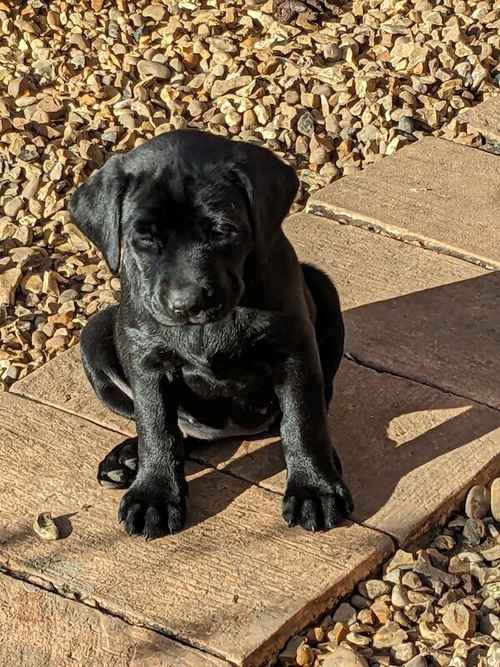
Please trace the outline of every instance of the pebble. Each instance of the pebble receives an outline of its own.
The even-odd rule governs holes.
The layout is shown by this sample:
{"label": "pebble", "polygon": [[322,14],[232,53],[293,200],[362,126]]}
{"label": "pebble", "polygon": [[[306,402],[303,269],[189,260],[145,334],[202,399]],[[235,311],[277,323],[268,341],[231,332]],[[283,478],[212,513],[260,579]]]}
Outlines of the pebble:
{"label": "pebble", "polygon": [[333,619],[336,623],[340,623],[349,625],[350,623],[355,621],[356,617],[356,609],[351,605],[347,603],[341,603],[334,613],[333,615]]}
{"label": "pebble", "polygon": [[142,15],[146,18],[151,18],[155,21],[160,21],[164,18],[166,11],[165,7],[158,5],[150,5],[142,11]]}
{"label": "pebble", "polygon": [[327,656],[321,663],[321,667],[369,667],[366,659],[361,655],[353,650],[348,649],[340,646]]}
{"label": "pebble", "polygon": [[407,632],[400,627],[396,622],[389,622],[378,630],[373,637],[373,645],[376,649],[380,649],[393,647],[405,642],[408,638]]}
{"label": "pebble", "polygon": [[485,536],[485,527],[482,521],[477,519],[467,519],[464,525],[463,534],[464,537],[471,545],[475,546],[479,544]]}
{"label": "pebble", "polygon": [[406,591],[404,587],[400,585],[395,585],[392,590],[391,599],[392,606],[396,608],[401,609],[405,608],[409,603],[409,599]]}
{"label": "pebble", "polygon": [[427,660],[424,656],[418,655],[409,661],[404,664],[404,667],[429,667],[429,664]]}
{"label": "pebble", "polygon": [[382,595],[386,594],[390,592],[390,588],[388,584],[383,581],[377,580],[369,580],[358,585],[358,589],[361,595],[370,599],[373,600]]}
{"label": "pebble", "polygon": [[465,510],[466,515],[471,519],[482,519],[487,515],[490,510],[490,495],[489,491],[485,486],[477,485],[471,488],[467,496]]}
{"label": "pebble", "polygon": [[476,617],[466,606],[458,602],[449,605],[444,609],[443,618],[443,623],[447,630],[458,637],[462,639],[473,634],[476,628]]}
{"label": "pebble", "polygon": [[500,476],[493,481],[491,488],[491,496],[490,500],[491,506],[491,513],[494,519],[498,522],[500,522]]}
{"label": "pebble", "polygon": [[170,72],[169,68],[165,65],[161,63],[154,61],[142,60],[137,63],[137,67],[139,74],[143,77],[154,77],[158,79],[168,79],[170,76]]}
{"label": "pebble", "polygon": [[314,654],[311,648],[306,644],[302,644],[297,648],[296,655],[296,664],[300,666],[307,666],[312,664],[314,660]]}
{"label": "pebble", "polygon": [[38,515],[34,521],[33,526],[34,531],[42,540],[47,541],[56,540],[60,538],[60,531],[50,512],[43,512]]}

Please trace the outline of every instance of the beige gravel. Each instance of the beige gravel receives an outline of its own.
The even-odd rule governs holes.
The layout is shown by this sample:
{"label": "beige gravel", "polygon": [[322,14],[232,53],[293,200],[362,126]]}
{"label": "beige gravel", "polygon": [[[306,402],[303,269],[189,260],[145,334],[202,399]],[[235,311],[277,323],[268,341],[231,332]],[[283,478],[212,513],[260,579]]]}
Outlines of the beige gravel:
{"label": "beige gravel", "polygon": [[482,667],[498,667],[500,663],[500,524],[492,515],[500,501],[500,477],[490,487],[476,486],[469,491],[463,514],[451,518],[446,527],[429,539],[426,547],[411,552],[400,550],[386,563],[379,579],[371,579],[359,584],[355,593],[339,604],[315,626],[291,638],[280,657],[280,667],[296,665],[308,667]]}

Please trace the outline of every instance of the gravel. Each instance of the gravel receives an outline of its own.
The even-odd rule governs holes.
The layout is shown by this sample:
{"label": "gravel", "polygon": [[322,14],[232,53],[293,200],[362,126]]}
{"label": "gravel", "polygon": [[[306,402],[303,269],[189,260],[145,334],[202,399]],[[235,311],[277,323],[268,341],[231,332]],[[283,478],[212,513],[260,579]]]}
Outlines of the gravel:
{"label": "gravel", "polygon": [[190,126],[268,146],[297,168],[302,185],[295,208],[302,207],[309,193],[394,151],[427,133],[441,134],[470,144],[476,140],[456,118],[458,110],[476,103],[495,90],[499,81],[500,10],[494,1],[356,0],[345,4],[277,1],[273,8],[286,23],[274,20],[272,0],[135,2],[127,1],[33,0],[19,4],[0,0],[0,388],[5,388],[77,341],[88,316],[119,298],[119,281],[111,276],[101,257],[72,225],[67,209],[68,196],[114,151],[128,150],[165,131]]}
{"label": "gravel", "polygon": [[[318,624],[291,638],[279,659],[280,667],[302,665],[308,667],[482,667],[498,667],[500,663],[500,522],[492,516],[492,510],[498,507],[500,499],[500,478],[496,478],[490,489],[477,485],[469,491],[465,508],[475,513],[476,499],[488,498],[488,508],[477,521],[483,528],[481,541],[471,540],[465,529],[468,519],[465,514],[453,517],[442,531],[429,539],[426,547],[410,552],[399,549],[384,566],[380,578],[361,582],[351,597],[338,603]],[[362,609],[352,601],[363,597],[367,603]]]}

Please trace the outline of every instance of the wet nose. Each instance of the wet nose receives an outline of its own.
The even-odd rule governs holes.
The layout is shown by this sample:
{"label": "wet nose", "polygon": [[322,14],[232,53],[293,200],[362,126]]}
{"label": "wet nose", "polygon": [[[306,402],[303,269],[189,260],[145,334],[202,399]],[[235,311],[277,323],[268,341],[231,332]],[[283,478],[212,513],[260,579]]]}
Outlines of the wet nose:
{"label": "wet nose", "polygon": [[208,307],[208,303],[210,295],[210,290],[196,286],[190,286],[173,290],[170,295],[169,303],[169,307],[172,313],[178,317],[182,317],[195,316]]}

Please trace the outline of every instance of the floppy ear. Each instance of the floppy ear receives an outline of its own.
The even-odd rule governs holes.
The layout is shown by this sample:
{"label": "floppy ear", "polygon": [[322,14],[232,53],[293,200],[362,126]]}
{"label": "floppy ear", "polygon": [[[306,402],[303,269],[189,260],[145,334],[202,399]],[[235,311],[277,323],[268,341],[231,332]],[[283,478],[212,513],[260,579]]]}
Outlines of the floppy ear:
{"label": "floppy ear", "polygon": [[72,196],[69,203],[69,210],[79,228],[98,248],[103,254],[110,269],[114,273],[118,271],[120,264],[121,228],[121,212],[123,195],[127,185],[127,179],[121,167],[122,157],[115,154],[100,169],[91,176],[89,180],[78,188]]}
{"label": "floppy ear", "polygon": [[250,144],[240,144],[242,151],[242,156],[237,165],[236,169],[238,177],[246,192],[253,220],[256,247],[259,258],[265,258],[277,237],[283,221],[287,214],[297,192],[299,184],[298,179],[293,168],[283,162],[268,149]]}

